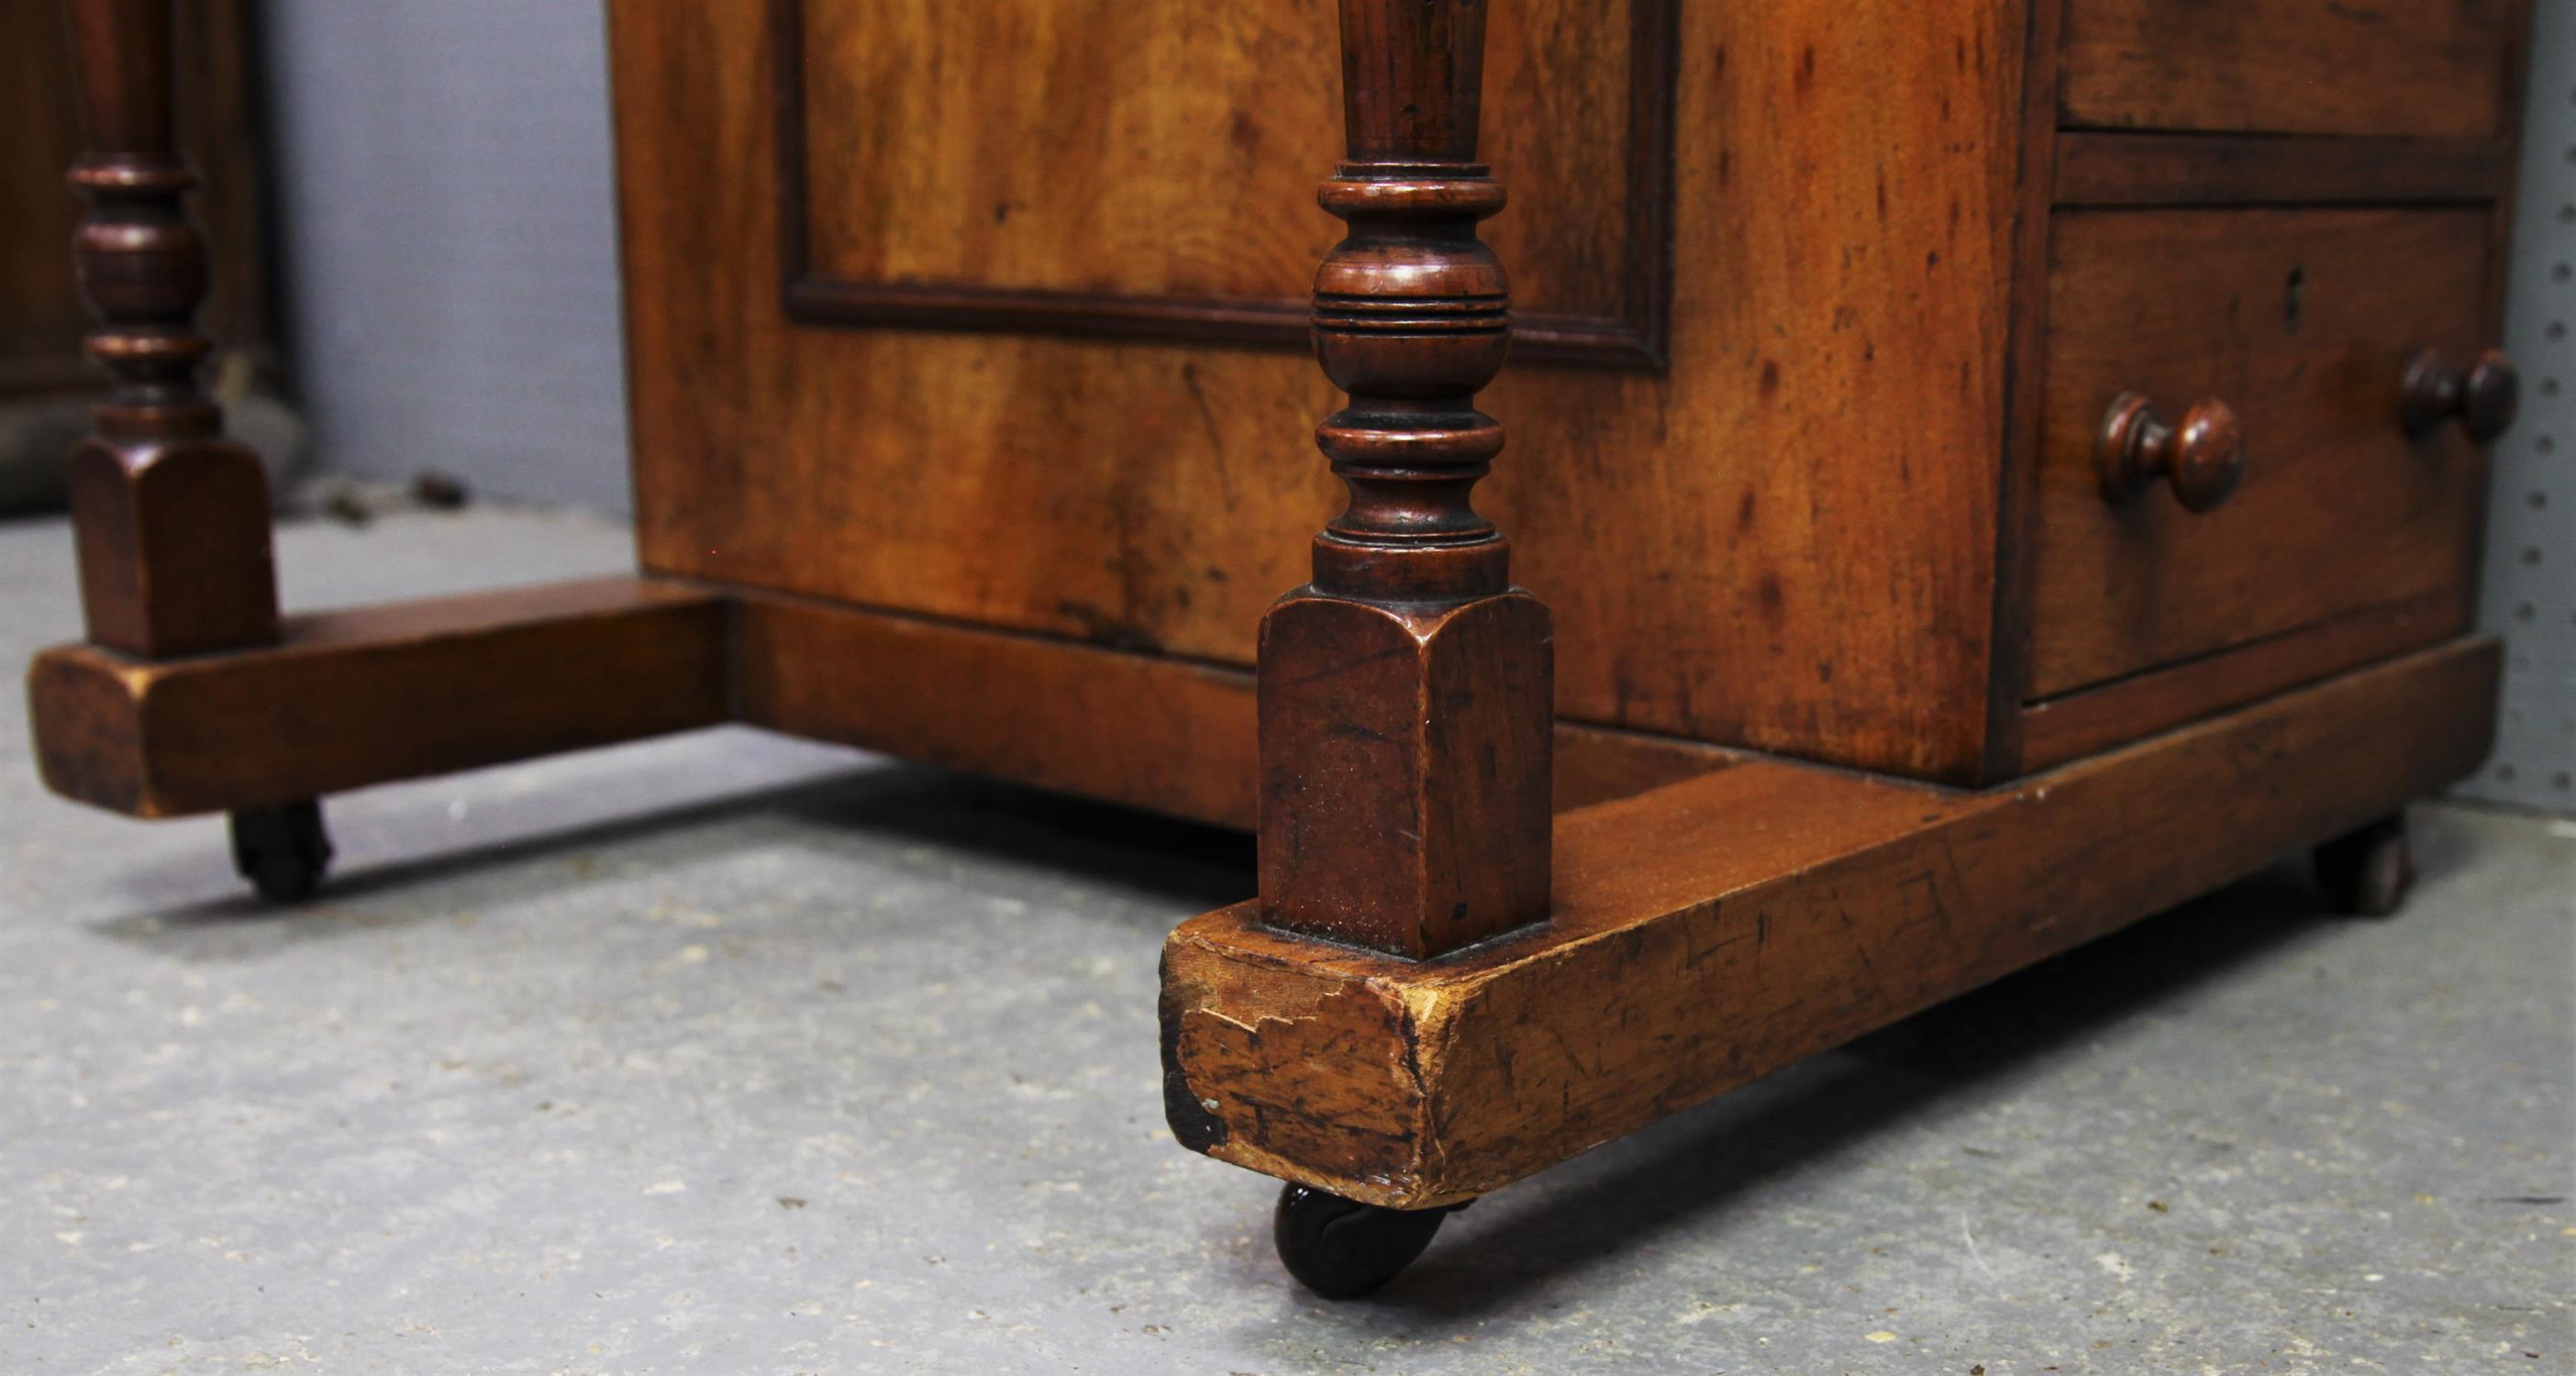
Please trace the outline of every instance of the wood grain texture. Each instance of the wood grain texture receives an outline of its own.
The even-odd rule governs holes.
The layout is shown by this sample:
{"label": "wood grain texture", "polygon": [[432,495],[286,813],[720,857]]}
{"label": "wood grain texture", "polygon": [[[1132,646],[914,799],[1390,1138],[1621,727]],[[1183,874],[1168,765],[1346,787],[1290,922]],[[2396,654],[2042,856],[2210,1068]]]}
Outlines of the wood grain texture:
{"label": "wood grain texture", "polygon": [[640,738],[720,722],[728,716],[725,604],[719,595],[649,580],[621,577],[288,618],[275,646],[157,663],[86,645],[59,646],[39,654],[28,672],[30,714],[41,773],[54,792],[132,816],[164,817],[280,804],[368,785]]}
{"label": "wood grain texture", "polygon": [[1259,892],[1268,921],[1285,928],[1424,959],[1545,917],[1548,898],[1551,768],[1547,609],[1526,594],[1508,593],[1443,607],[1381,607],[1302,592],[1284,601],[1265,626],[1259,671],[1260,751]]}
{"label": "wood grain texture", "polygon": [[[1249,672],[671,580],[620,577],[290,616],[283,645],[157,666],[78,644],[39,654],[28,675],[33,746],[48,785],[65,796],[132,816],[159,817],[229,810],[734,720],[1249,831],[1257,819],[1253,680]],[[1675,739],[1559,723],[1556,733],[1557,809],[1579,808],[1736,764],[1741,754]]]}
{"label": "wood grain texture", "polygon": [[2046,322],[2050,291],[2048,252],[2052,229],[2053,160],[2060,133],[2056,120],[2062,7],[2041,0],[2026,11],[2027,78],[2019,91],[2014,218],[2000,442],[2003,452],[1990,639],[1993,651],[1987,689],[1982,769],[1972,778],[1954,782],[1993,782],[2023,773],[2020,705],[2029,668],[2029,525],[2035,497],[2028,478],[2043,442]]}
{"label": "wood grain texture", "polygon": [[[82,147],[64,5],[54,0],[0,6],[0,172],[0,299],[0,396],[104,387],[105,377],[83,355],[82,344],[90,319],[64,263],[82,205],[64,185],[64,172]],[[258,251],[258,165],[241,0],[198,0],[176,9],[174,38],[179,148],[203,178],[194,209],[210,231],[209,289],[202,315],[210,334],[229,348],[258,347],[266,341]]]}
{"label": "wood grain texture", "polygon": [[738,719],[750,724],[1248,831],[1257,817],[1253,684],[1245,671],[771,595],[749,594],[739,598],[733,663]]}
{"label": "wood grain texture", "polygon": [[1318,364],[1349,402],[1317,428],[1316,441],[1350,500],[1313,539],[1313,579],[1274,604],[1261,625],[1257,669],[1261,790],[1258,848],[1259,901],[1274,926],[1422,959],[1543,919],[1548,908],[1553,635],[1547,607],[1510,581],[1508,540],[1471,500],[1506,441],[1503,424],[1477,407],[1510,351],[1509,273],[1478,227],[1506,204],[1505,189],[1478,160],[1487,11],[1478,0],[1340,0],[1345,155],[1317,199],[1349,227],[1315,275],[1312,330]]}
{"label": "wood grain texture", "polygon": [[2512,61],[2526,29],[2523,0],[2441,0],[2437,3],[2350,4],[2332,0],[2066,0],[2062,104],[2066,121],[2075,126],[2367,136],[2499,138],[2511,129]]}
{"label": "wood grain texture", "polygon": [[2489,139],[2251,137],[2064,131],[2054,138],[2054,203],[2063,206],[2238,204],[2491,202],[2511,188],[2515,162],[2511,143]]}
{"label": "wood grain texture", "polygon": [[[2492,265],[2485,210],[2318,210],[2060,212],[2053,251],[2045,431],[2031,529],[2031,698],[2045,697],[2285,632],[2349,610],[2409,600],[2466,583],[2472,574],[2486,468],[2483,454],[2451,428],[2418,441],[2407,438],[2398,407],[2405,362],[2421,347],[2472,358],[2492,340]],[[2103,499],[2093,451],[2106,411],[2120,392],[2144,393],[2171,419],[2205,397],[2223,401],[2241,421],[2248,453],[2243,481],[2221,508],[2193,514],[2158,488],[2116,505]],[[2425,641],[2459,629],[2424,624]]]}
{"label": "wood grain texture", "polygon": [[2432,593],[2388,605],[2363,608],[2208,657],[2165,666],[2107,684],[2028,704],[2022,710],[2023,767],[2042,770],[2321,678],[2347,667],[2391,658],[2458,632],[2473,617],[2473,591],[2467,584],[2455,584]]}
{"label": "wood grain texture", "polygon": [[[768,0],[777,74],[782,248],[788,314],[807,322],[1304,345],[1310,266],[1333,242],[1329,225],[1299,214],[1313,170],[1332,161],[1338,120],[1329,18],[1307,5],[1198,6],[1175,0],[1095,0],[955,12],[909,0]],[[1654,368],[1665,350],[1674,0],[1628,0],[1610,13],[1569,0],[1497,11],[1495,74],[1550,110],[1554,121],[1497,134],[1506,156],[1586,199],[1579,209],[1527,221],[1505,251],[1530,255],[1520,339],[1523,357]]]}
{"label": "wood grain texture", "polygon": [[[876,749],[932,763],[1249,831],[1258,821],[1255,696],[1252,675],[1242,670],[769,594],[736,593],[734,675],[737,720],[791,734]],[[1558,722],[1555,731],[1555,809],[1579,808],[1735,764],[1740,754],[1689,742]]]}
{"label": "wood grain texture", "polygon": [[88,205],[71,238],[78,281],[95,323],[84,344],[114,381],[93,414],[93,429],[70,456],[67,477],[88,639],[134,656],[168,657],[270,643],[279,633],[265,471],[254,453],[223,436],[221,409],[198,384],[197,370],[213,346],[195,320],[208,284],[207,248],[186,204],[198,177],[178,149],[174,11],[171,0],[72,0],[67,6],[84,143],[68,177]]}
{"label": "wood grain texture", "polygon": [[144,657],[171,657],[266,645],[279,636],[267,472],[253,451],[217,436],[165,439],[95,435],[81,440],[65,463],[68,504],[75,530],[85,632],[95,644]]}
{"label": "wood grain texture", "polygon": [[[1982,767],[1991,632],[2023,28],[2020,6],[1993,0],[1939,12],[1804,3],[1683,7],[1678,23],[1672,359],[1666,377],[1536,368],[1506,371],[1484,405],[1515,420],[1513,449],[1479,500],[1515,540],[1515,577],[1557,612],[1557,709],[1577,720],[1814,755],[1901,771],[1968,778]],[[1303,540],[1338,504],[1300,439],[1337,401],[1303,358],[1257,351],[1019,336],[799,328],[780,308],[773,53],[757,8],[619,4],[612,8],[640,541],[650,569],[1239,666],[1253,660],[1253,630],[1273,593],[1303,580]],[[1554,234],[1588,234],[1558,163],[1505,141],[1488,153],[1520,204],[1494,221],[1495,242],[1515,254]],[[1486,118],[1498,129],[1595,128],[1590,116],[1548,108],[1548,83],[1510,74],[1499,40]],[[1240,180],[1305,182],[1320,164],[1265,121],[1262,141],[1236,155]],[[1333,64],[1289,51],[1257,80],[1329,92]],[[1310,6],[1265,0],[1222,25],[1322,24]],[[1331,240],[1332,221],[1318,211],[1293,238],[1300,254]],[[1191,89],[1257,78],[1237,71],[1191,77]],[[1131,245],[1098,241],[1083,251],[1113,261]],[[1264,212],[1293,221],[1303,190]]]}
{"label": "wood grain texture", "polygon": [[1375,1204],[1420,1208],[1478,1196],[1754,1078],[2253,870],[2285,851],[2344,832],[2474,768],[2491,743],[2499,649],[2485,639],[2458,641],[1998,790],[1959,794],[1778,763],[1753,763],[1559,818],[1556,914],[1547,926],[1440,961],[1419,964],[1299,939],[1263,927],[1250,904],[1210,914],[1178,928],[1165,947],[1163,1005],[1169,1118],[1182,1142],[1221,1159]]}

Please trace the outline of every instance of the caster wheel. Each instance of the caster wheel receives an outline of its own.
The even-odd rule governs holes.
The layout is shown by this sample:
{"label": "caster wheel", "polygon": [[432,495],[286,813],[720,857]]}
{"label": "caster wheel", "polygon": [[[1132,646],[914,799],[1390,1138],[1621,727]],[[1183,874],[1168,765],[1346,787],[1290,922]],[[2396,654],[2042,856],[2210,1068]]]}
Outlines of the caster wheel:
{"label": "caster wheel", "polygon": [[263,897],[274,903],[293,903],[311,896],[327,870],[333,854],[317,800],[305,800],[276,806],[240,810],[229,815],[231,842],[236,871]]}
{"label": "caster wheel", "polygon": [[1325,1299],[1356,1299],[1377,1291],[1422,1254],[1448,1214],[1466,1205],[1410,1211],[1363,1204],[1294,1183],[1284,1186],[1274,1215],[1274,1241],[1284,1268],[1306,1288]]}
{"label": "caster wheel", "polygon": [[2348,915],[2378,917],[2392,915],[2402,906],[2415,874],[2403,813],[2381,819],[2316,847],[2313,856],[2315,872],[2333,908]]}

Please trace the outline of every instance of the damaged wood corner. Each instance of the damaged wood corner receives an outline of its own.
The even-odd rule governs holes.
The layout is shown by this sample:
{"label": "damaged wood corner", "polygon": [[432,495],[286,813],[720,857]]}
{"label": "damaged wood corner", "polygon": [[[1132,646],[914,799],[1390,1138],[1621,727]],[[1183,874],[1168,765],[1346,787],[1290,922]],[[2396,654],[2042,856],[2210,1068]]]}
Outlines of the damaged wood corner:
{"label": "damaged wood corner", "polygon": [[1185,922],[1166,944],[1164,1026],[1176,1134],[1196,1151],[1364,1203],[1414,1210],[1474,1198],[1751,1080],[2257,869],[2282,851],[2342,832],[2472,768],[2488,746],[2500,655],[2492,639],[2462,640],[1982,794],[1935,795],[1828,768],[1755,761],[1556,818],[1559,882],[1549,923],[1425,962],[1280,931],[1248,902]]}
{"label": "damaged wood corner", "polygon": [[[1422,1207],[1455,1201],[1424,1192],[1432,1111],[1427,1090],[1436,1077],[1425,1056],[1436,1057],[1448,1010],[1443,992],[1300,963],[1289,954],[1244,959],[1241,951],[1195,937],[1186,925],[1166,944],[1160,1009],[1167,1117],[1177,1140],[1190,1149],[1267,1174],[1308,1183],[1348,1198],[1395,1207]],[[1329,953],[1349,949],[1274,931],[1273,941]],[[1258,924],[1256,904],[1245,904],[1210,917]]]}

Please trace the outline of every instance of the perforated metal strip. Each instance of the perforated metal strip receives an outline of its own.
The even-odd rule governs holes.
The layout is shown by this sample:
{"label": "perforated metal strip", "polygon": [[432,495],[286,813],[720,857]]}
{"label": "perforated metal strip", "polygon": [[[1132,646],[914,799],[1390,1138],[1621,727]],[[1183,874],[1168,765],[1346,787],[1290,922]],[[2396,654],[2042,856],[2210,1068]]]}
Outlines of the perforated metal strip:
{"label": "perforated metal strip", "polygon": [[2576,483],[2568,479],[2576,448],[2576,0],[2537,0],[2530,53],[2532,65],[2508,293],[2505,348],[2522,370],[2521,418],[2496,447],[2481,612],[2483,625],[2506,638],[2508,655],[2497,750],[2484,770],[2458,790],[2466,796],[2576,815]]}

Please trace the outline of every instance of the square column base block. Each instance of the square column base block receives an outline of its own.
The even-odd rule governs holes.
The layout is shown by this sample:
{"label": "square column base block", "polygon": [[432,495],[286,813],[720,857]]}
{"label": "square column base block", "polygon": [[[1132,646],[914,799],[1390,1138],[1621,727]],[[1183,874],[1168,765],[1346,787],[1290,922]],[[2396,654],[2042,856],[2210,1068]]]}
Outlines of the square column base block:
{"label": "square column base block", "polygon": [[138,656],[164,658],[266,645],[279,636],[266,473],[255,453],[221,438],[140,443],[122,448],[94,438],[81,441],[67,461],[66,481],[75,530],[83,609],[90,641]]}
{"label": "square column base block", "polygon": [[1286,927],[1416,958],[1450,950],[1544,918],[1549,890],[1551,629],[1547,607],[1518,589],[1456,605],[1378,605],[1301,591],[1280,602],[1263,621],[1258,675],[1260,758],[1259,893],[1269,920]]}

